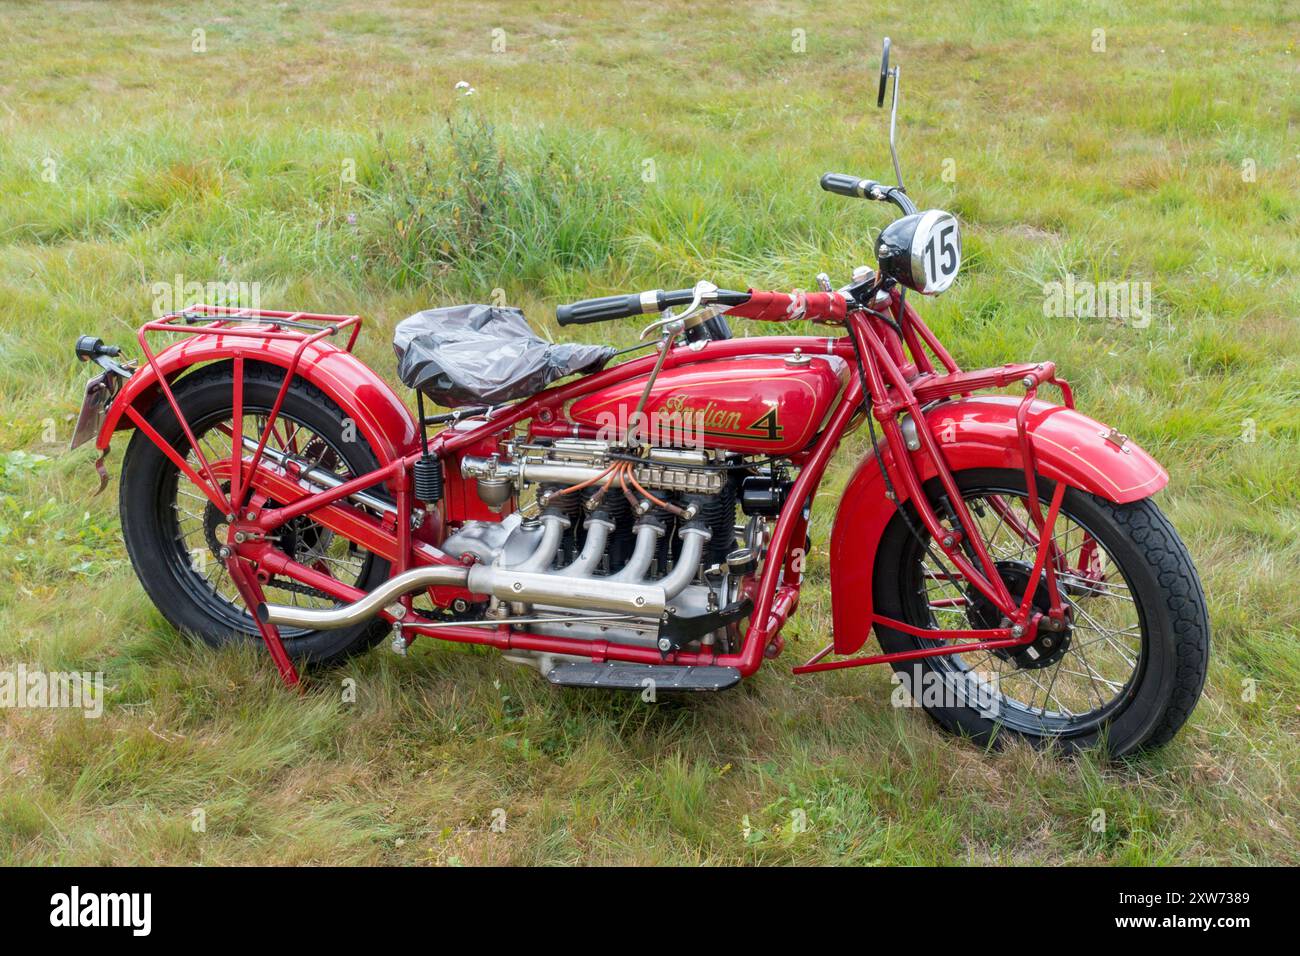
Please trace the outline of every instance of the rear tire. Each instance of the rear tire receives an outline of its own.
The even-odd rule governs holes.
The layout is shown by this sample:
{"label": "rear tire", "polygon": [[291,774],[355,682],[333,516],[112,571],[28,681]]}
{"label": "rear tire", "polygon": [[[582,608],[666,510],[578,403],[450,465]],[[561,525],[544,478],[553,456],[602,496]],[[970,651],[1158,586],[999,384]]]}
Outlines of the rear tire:
{"label": "rear tire", "polygon": [[[1190,715],[1201,694],[1207,672],[1210,635],[1205,599],[1191,557],[1175,530],[1150,498],[1122,505],[1068,487],[1062,501],[1062,520],[1096,540],[1113,570],[1103,585],[1076,587],[1070,602],[1078,608],[1070,645],[1053,666],[1088,679],[1099,706],[1082,714],[1052,702],[1051,667],[1031,661],[1031,668],[986,653],[927,658],[893,665],[910,690],[945,682],[952,693],[933,704],[922,702],[928,714],[947,730],[988,746],[1013,736],[1066,752],[1102,746],[1114,758],[1168,743]],[[897,515],[885,532],[876,560],[875,607],[880,614],[920,627],[936,627],[936,613],[952,615],[941,623],[948,627],[994,627],[973,600],[957,609],[935,605],[951,604],[958,589],[950,584],[946,602],[935,597],[934,573],[926,574],[926,550]],[[967,503],[1026,496],[1023,472],[991,469],[958,473],[956,481]],[[1087,611],[1100,597],[1133,603],[1136,621],[1108,638]],[[877,638],[884,652],[896,652],[934,646],[936,642],[876,625]],[[1099,673],[1084,654],[1091,643],[1093,654],[1107,653],[1119,658],[1121,672],[1129,663],[1127,653],[1137,652],[1129,676]],[[993,659],[1000,702],[994,709],[988,692],[972,687],[972,676]],[[943,493],[936,478],[925,489],[941,515],[945,515]],[[1045,511],[1054,485],[1040,478],[1038,495]],[[1027,708],[1011,695],[1029,686],[1022,669],[1033,683]],[[1024,561],[1002,560],[1008,575],[1023,574]],[[909,505],[909,517],[927,545],[930,538]],[[1032,705],[1046,683],[1040,715]],[[1025,591],[1023,583],[1010,589],[1016,599]]]}
{"label": "rear tire", "polygon": [[[166,620],[183,633],[215,648],[232,643],[262,643],[259,630],[241,601],[213,585],[212,577],[226,574],[215,549],[220,537],[203,526],[205,548],[196,555],[181,530],[182,512],[173,506],[185,496],[201,494],[143,432],[136,431],[127,447],[121,475],[119,497],[122,528],[128,555],[143,587]],[[377,457],[361,437],[345,438],[345,414],[323,392],[298,377],[288,387],[281,412],[281,421],[297,424],[341,472],[359,475],[378,468]],[[232,417],[233,367],[225,362],[206,366],[185,376],[173,388],[174,396],[201,445],[205,431]],[[384,637],[387,629],[382,621],[368,621],[350,628],[311,631],[281,627],[280,634],[287,654],[301,665],[328,665],[367,650]],[[244,363],[244,422],[270,411],[283,379],[283,369],[254,362]],[[389,577],[389,563],[372,554],[353,549],[349,557],[357,571],[346,582],[367,591]],[[189,449],[183,430],[165,399],[158,400],[146,419],[177,451]],[[297,520],[296,540],[313,535],[317,546],[329,533],[305,517]],[[202,510],[198,516],[211,521],[217,508],[203,502],[191,506]],[[221,434],[225,459],[229,459],[229,436]],[[276,592],[269,600],[298,599],[289,591],[284,599]],[[322,555],[321,561],[342,562]]]}

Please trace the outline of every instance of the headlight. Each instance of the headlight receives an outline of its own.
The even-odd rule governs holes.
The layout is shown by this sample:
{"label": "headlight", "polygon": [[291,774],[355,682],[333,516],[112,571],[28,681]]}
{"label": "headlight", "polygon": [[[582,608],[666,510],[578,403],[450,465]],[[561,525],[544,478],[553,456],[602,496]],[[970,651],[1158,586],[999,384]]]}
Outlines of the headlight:
{"label": "headlight", "polygon": [[952,214],[941,210],[930,210],[902,217],[880,232],[877,251],[881,273],[922,294],[935,295],[945,291],[957,276],[961,262],[961,242],[958,222]]}

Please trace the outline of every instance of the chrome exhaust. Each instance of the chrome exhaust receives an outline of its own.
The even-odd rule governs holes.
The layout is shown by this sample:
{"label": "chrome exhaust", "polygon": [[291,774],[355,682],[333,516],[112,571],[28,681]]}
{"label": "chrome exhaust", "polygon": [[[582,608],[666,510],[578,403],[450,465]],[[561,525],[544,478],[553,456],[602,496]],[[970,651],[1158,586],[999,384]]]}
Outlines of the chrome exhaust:
{"label": "chrome exhaust", "polygon": [[604,555],[610,531],[614,528],[613,522],[602,518],[589,518],[586,523],[587,536],[581,553],[572,563],[557,573],[566,576],[589,576]]}
{"label": "chrome exhaust", "polygon": [[315,609],[264,603],[257,608],[258,619],[266,623],[310,629],[333,629],[351,626],[373,617],[399,597],[434,586],[464,587],[475,594],[490,594],[504,601],[542,604],[582,610],[603,610],[635,615],[657,617],[663,613],[667,600],[664,588],[658,585],[612,582],[607,579],[567,577],[554,573],[510,569],[479,564],[468,567],[457,565],[437,565],[410,570],[384,582],[355,602],[331,609]]}
{"label": "chrome exhaust", "polygon": [[460,565],[434,565],[410,570],[385,581],[357,601],[331,609],[318,609],[263,603],[257,607],[258,620],[278,626],[288,626],[321,630],[348,627],[362,622],[378,614],[383,608],[403,595],[435,586],[464,587],[470,568]]}
{"label": "chrome exhaust", "polygon": [[648,572],[658,546],[658,540],[664,533],[663,529],[651,522],[644,522],[637,527],[633,552],[622,569],[605,580],[617,582],[630,582],[643,579]]}
{"label": "chrome exhaust", "polygon": [[676,597],[695,577],[698,571],[705,544],[710,540],[711,534],[706,528],[686,526],[678,533],[683,542],[679,556],[671,572],[656,582],[664,591],[668,598]]}
{"label": "chrome exhaust", "polygon": [[569,525],[568,519],[555,515],[544,515],[541,519],[543,530],[541,541],[530,556],[515,566],[519,571],[543,571],[551,565],[559,549],[563,533]]}
{"label": "chrome exhaust", "polygon": [[490,593],[504,601],[542,604],[585,610],[604,610],[636,615],[657,617],[663,613],[667,600],[664,589],[656,584],[618,583],[602,577],[568,577],[552,572],[530,572],[479,564],[469,567],[468,589],[475,593]]}

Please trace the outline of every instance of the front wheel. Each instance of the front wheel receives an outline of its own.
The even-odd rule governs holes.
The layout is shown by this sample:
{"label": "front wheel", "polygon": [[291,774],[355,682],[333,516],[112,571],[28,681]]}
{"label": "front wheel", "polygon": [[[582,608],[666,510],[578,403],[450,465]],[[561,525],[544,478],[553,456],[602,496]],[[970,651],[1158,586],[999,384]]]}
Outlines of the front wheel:
{"label": "front wheel", "polygon": [[[942,727],[987,745],[1012,736],[1066,751],[1101,746],[1113,757],[1164,745],[1185,722],[1199,699],[1208,665],[1209,625],[1204,596],[1187,548],[1151,499],[1120,505],[1068,487],[1054,533],[1058,584],[1069,622],[1065,632],[1041,633],[1029,646],[933,657],[893,665],[902,683]],[[909,505],[910,522],[897,515],[887,529],[877,556],[874,594],[877,613],[921,628],[978,629],[998,627],[1002,613],[948,567]],[[963,498],[1011,595],[1018,600],[1029,585],[1037,549],[1023,473],[1011,470],[975,470],[955,475]],[[886,653],[935,647],[939,642],[876,625],[877,637]],[[954,524],[953,510],[936,479],[925,489],[939,516]],[[1034,609],[1047,612],[1047,589],[1044,575],[1035,585]],[[1040,477],[1037,492],[1045,514],[1053,485]]]}

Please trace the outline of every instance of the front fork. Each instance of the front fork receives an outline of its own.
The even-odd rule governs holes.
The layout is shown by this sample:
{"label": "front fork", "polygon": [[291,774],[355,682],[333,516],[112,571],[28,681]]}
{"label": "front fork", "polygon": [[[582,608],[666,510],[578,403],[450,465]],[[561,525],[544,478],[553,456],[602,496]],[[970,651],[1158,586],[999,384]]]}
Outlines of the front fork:
{"label": "front fork", "polygon": [[[1026,418],[1041,383],[1057,384],[1067,407],[1073,408],[1073,394],[1067,382],[1056,377],[1053,362],[1024,367],[1021,382],[1026,390],[1016,414],[1017,437],[1026,481],[1027,509],[1034,527],[1023,532],[1036,540],[1034,566],[1023,595],[1013,597],[998,570],[983,535],[965,503],[952,472],[928,424],[919,399],[881,339],[859,313],[859,320],[848,323],[859,358],[863,391],[872,397],[870,411],[885,435],[889,455],[877,455],[889,498],[902,513],[901,500],[911,500],[923,527],[959,575],[1003,613],[1003,624],[995,628],[940,630],[921,628],[874,613],[871,622],[909,635],[952,643],[906,651],[827,662],[833,642],[793,671],[803,673],[1023,646],[1034,642],[1040,629],[1057,632],[1068,626],[1067,609],[1060,595],[1058,571],[1065,569],[1055,542],[1055,529],[1066,487],[1065,482],[1056,483],[1045,515],[1037,494],[1037,464]],[[951,510],[951,526],[945,524],[926,496],[910,451],[923,451],[931,460]],[[1039,579],[1045,573],[1049,607],[1047,614],[1034,610],[1033,601]],[[906,415],[916,428],[910,447],[898,416]],[[914,532],[919,534],[906,513],[902,515]]]}

